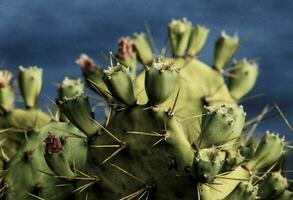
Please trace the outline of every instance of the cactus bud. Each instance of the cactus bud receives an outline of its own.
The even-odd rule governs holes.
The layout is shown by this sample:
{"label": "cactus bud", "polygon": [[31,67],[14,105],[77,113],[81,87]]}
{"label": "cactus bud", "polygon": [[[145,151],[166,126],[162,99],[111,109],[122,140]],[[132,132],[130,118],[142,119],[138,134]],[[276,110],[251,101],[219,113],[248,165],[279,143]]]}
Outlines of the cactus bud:
{"label": "cactus bud", "polygon": [[141,33],[137,34],[134,34],[133,38],[132,38],[135,49],[135,50],[137,53],[139,60],[145,65],[152,63],[153,57],[152,51],[150,46],[149,45],[147,38],[145,33]]}
{"label": "cactus bud", "polygon": [[201,133],[199,137],[199,147],[204,148],[209,147],[213,145],[218,145],[225,142],[229,142],[230,140],[237,141],[241,133],[244,126],[245,118],[245,113],[242,106],[230,105],[224,104],[220,106],[215,106],[205,107],[203,113],[202,122]]}
{"label": "cactus bud", "polygon": [[122,65],[118,64],[119,65],[112,67],[111,65],[108,70],[104,70],[104,78],[109,91],[111,92],[112,96],[124,104],[128,106],[134,105],[136,103],[136,99],[134,93],[133,80],[132,82],[131,76],[128,69]]}
{"label": "cactus bud", "polygon": [[288,186],[288,184],[287,179],[282,176],[280,172],[271,172],[265,179],[258,184],[259,189],[258,191],[258,195],[260,198],[261,199],[273,199],[280,195]]}
{"label": "cactus bud", "polygon": [[118,59],[121,64],[129,68],[131,72],[135,73],[137,64],[136,55],[134,51],[133,50],[133,42],[131,38],[129,37],[122,37],[121,39],[120,37],[118,44],[119,48],[118,49],[118,53],[116,54],[116,58]]}
{"label": "cactus bud", "polygon": [[198,151],[195,155],[192,168],[192,174],[195,179],[199,182],[211,182],[220,171],[224,162],[225,158],[225,152],[218,150],[214,148],[210,148],[208,149],[202,149]]}
{"label": "cactus bud", "polygon": [[163,62],[159,59],[154,61],[151,67],[146,71],[145,80],[145,88],[149,101],[151,105],[158,105],[164,102],[173,92],[175,88],[179,78],[178,72],[175,66],[172,64],[167,63]]}
{"label": "cactus bud", "polygon": [[222,32],[220,37],[219,38],[216,42],[215,47],[214,58],[213,65],[215,69],[221,71],[225,64],[230,60],[237,50],[239,45],[239,40],[238,36],[234,36],[232,37],[228,35],[224,32]]}
{"label": "cactus bud", "polygon": [[258,67],[257,63],[252,61],[248,61],[244,59],[240,61],[234,64],[234,65],[231,72],[232,76],[230,77],[229,84],[229,89],[231,94],[234,98],[238,100],[240,99],[248,93],[254,86],[256,82],[258,75]]}
{"label": "cactus bud", "polygon": [[252,200],[256,199],[258,188],[257,186],[254,186],[250,183],[246,181],[244,182],[240,182],[235,188],[224,200]]}
{"label": "cactus bud", "polygon": [[77,96],[70,98],[65,98],[65,100],[64,101],[59,103],[61,110],[66,116],[70,121],[73,124],[78,128],[89,136],[96,134],[98,129],[98,125],[94,122],[93,117],[93,113],[92,113],[88,98],[84,95],[79,95],[81,96]]}
{"label": "cactus bud", "polygon": [[5,112],[9,112],[14,106],[14,92],[10,84],[10,82],[12,78],[12,73],[6,70],[2,70],[4,71],[0,71],[0,108],[4,110]]}
{"label": "cactus bud", "polygon": [[66,76],[62,83],[59,87],[59,91],[58,89],[59,95],[59,99],[62,100],[65,98],[68,98],[80,95],[84,93],[84,87],[83,83],[81,83],[80,79],[71,79],[67,77]]}
{"label": "cactus bud", "polygon": [[97,64],[87,55],[85,54],[81,54],[80,58],[76,61],[77,64],[81,66],[85,80],[89,87],[95,91],[100,95],[105,97],[107,99],[111,99],[111,96],[108,94],[110,93],[108,90],[103,78],[104,74],[103,75],[103,70],[99,68]]}
{"label": "cactus bud", "polygon": [[35,66],[33,67],[25,68],[21,66],[19,68],[18,82],[21,94],[27,107],[35,107],[36,104],[41,90],[42,84],[42,69]]}
{"label": "cactus bud", "polygon": [[197,25],[197,26],[193,28],[191,34],[189,42],[189,45],[187,53],[190,56],[194,56],[198,54],[204,46],[206,42],[209,32],[209,31],[206,27],[199,25]]}
{"label": "cactus bud", "polygon": [[76,64],[80,65],[82,69],[82,71],[85,77],[86,77],[93,73],[98,69],[98,65],[94,62],[94,60],[90,58],[87,54],[81,54],[79,59],[77,61],[76,59]]}
{"label": "cactus bud", "polygon": [[282,138],[281,139],[278,135],[268,132],[263,136],[263,137],[260,142],[251,160],[246,164],[246,168],[252,171],[263,168],[269,166],[273,164],[281,157],[284,152],[285,144]]}
{"label": "cactus bud", "polygon": [[186,48],[187,48],[191,32],[192,28],[192,23],[185,18],[183,18],[179,20],[173,20],[169,23],[168,28],[168,33],[174,55],[178,57],[181,57],[185,55]]}

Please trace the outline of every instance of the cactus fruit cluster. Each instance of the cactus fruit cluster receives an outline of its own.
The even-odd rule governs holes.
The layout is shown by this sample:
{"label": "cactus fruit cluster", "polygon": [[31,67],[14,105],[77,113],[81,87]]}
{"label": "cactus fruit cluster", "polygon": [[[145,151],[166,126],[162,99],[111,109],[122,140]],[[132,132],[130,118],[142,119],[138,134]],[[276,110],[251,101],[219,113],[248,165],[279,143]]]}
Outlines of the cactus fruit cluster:
{"label": "cactus fruit cluster", "polygon": [[[81,67],[85,82],[90,89],[104,100],[97,102],[96,98],[91,99],[84,91],[84,85],[81,80],[66,78],[60,85],[55,103],[58,107],[56,114],[46,114],[36,107],[42,84],[42,69],[35,67],[20,67],[17,82],[25,108],[14,108],[15,90],[11,83],[12,74],[4,70],[0,72],[0,105],[1,109],[0,122],[0,157],[1,177],[0,198],[7,200],[64,200],[68,199],[85,200],[129,200],[133,199],[160,200],[243,200],[266,199],[289,200],[293,198],[288,181],[283,175],[281,165],[287,146],[284,138],[273,132],[267,132],[260,139],[247,133],[246,114],[239,102],[253,87],[258,75],[258,65],[253,61],[243,60],[230,62],[239,47],[239,40],[237,36],[230,36],[223,32],[215,43],[213,64],[211,68],[196,57],[203,47],[210,31],[202,25],[193,26],[191,22],[185,19],[171,21],[168,26],[169,43],[159,54],[154,50],[150,34],[138,33],[131,37],[120,38],[118,52],[110,55],[108,70],[101,68],[85,53],[76,61]],[[93,107],[100,103],[108,110],[104,122],[99,122],[95,119]],[[170,47],[172,53],[167,53]]]}

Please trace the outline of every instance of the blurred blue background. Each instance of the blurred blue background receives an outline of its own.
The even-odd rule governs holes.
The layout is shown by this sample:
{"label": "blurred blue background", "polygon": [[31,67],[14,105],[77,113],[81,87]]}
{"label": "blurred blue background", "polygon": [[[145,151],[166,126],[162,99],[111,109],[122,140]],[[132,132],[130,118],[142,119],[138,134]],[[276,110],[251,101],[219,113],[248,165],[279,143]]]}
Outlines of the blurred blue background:
{"label": "blurred blue background", "polygon": [[[211,30],[207,45],[199,57],[210,65],[212,60],[213,45],[221,30],[225,30],[230,34],[238,33],[242,39],[241,47],[235,58],[239,59],[245,57],[252,59],[257,59],[261,67],[261,74],[258,80],[257,85],[250,95],[262,93],[267,94],[262,98],[254,99],[246,102],[245,107],[250,117],[258,114],[266,104],[276,101],[285,112],[289,119],[293,124],[293,0],[274,1],[262,0],[255,1],[223,0],[198,1],[194,0],[117,0],[65,0],[59,1],[55,0],[45,1],[34,0],[26,1],[11,1],[2,0],[0,4],[0,66],[11,70],[15,72],[19,65],[37,65],[44,68],[45,79],[41,101],[51,104],[45,95],[51,96],[56,94],[55,84],[61,81],[66,74],[75,77],[80,77],[80,69],[74,63],[80,53],[84,52],[94,57],[97,62],[105,66],[105,61],[101,56],[101,52],[116,51],[116,43],[120,36],[130,35],[134,32],[143,31],[145,21],[150,25],[152,32],[158,46],[162,46],[166,37],[166,26],[171,18],[177,18],[186,17],[195,24],[199,23],[207,26]],[[267,129],[274,130],[286,135],[289,140],[293,141],[293,135],[279,116],[261,124],[258,130],[262,132]]]}

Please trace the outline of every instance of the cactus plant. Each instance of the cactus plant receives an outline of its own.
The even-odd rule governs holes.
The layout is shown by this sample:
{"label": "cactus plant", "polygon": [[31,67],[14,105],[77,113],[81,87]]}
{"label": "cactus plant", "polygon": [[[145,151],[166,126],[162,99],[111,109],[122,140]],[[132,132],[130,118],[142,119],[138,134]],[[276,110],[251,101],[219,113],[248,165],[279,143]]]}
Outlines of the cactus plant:
{"label": "cactus plant", "polygon": [[[232,67],[228,70],[224,68],[235,53],[239,45],[239,40],[237,36],[232,37],[223,32],[215,44],[214,60],[211,68],[196,57],[206,42],[209,30],[201,25],[194,26],[186,19],[171,21],[168,27],[168,33],[172,50],[172,57],[165,53],[156,56],[149,44],[150,36],[141,32],[131,37],[124,37],[119,40],[119,48],[116,54],[110,54],[110,61],[108,69],[103,70],[85,53],[76,61],[81,67],[85,81],[89,87],[104,99],[108,113],[104,122],[97,122],[89,97],[85,94],[83,85],[80,80],[65,79],[58,89],[59,93],[56,102],[59,108],[59,118],[48,119],[47,115],[42,113],[42,123],[31,129],[31,114],[20,117],[17,113],[42,112],[35,109],[36,101],[40,91],[40,70],[34,68],[26,69],[20,68],[19,82],[26,109],[16,112],[9,103],[13,96],[6,71],[0,74],[0,101],[3,112],[0,119],[1,128],[8,133],[4,139],[10,140],[11,129],[21,128],[24,122],[29,121],[24,130],[29,133],[28,137],[19,137],[18,147],[5,146],[6,149],[13,149],[14,153],[7,159],[2,154],[1,190],[1,198],[8,200],[41,199],[51,200],[74,199],[119,199],[123,200],[138,199],[224,200],[249,199],[290,199],[292,195],[286,178],[282,176],[278,163],[286,150],[286,142],[279,134],[268,132],[259,141],[248,137],[244,132],[246,115],[242,106],[238,104],[240,99],[252,89],[258,76],[258,67],[256,62],[244,60],[232,63]],[[224,76],[228,71],[231,76],[227,80]],[[143,67],[139,70],[138,59]]]}

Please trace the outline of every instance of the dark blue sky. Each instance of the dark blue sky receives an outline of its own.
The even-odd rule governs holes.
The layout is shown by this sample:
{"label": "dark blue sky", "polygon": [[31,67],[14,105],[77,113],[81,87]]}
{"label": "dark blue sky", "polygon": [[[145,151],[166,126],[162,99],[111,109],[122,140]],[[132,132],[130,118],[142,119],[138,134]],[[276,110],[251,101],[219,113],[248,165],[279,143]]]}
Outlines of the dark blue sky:
{"label": "dark blue sky", "polygon": [[[256,99],[246,103],[246,109],[251,116],[257,114],[265,104],[274,101],[279,103],[293,124],[293,0],[287,0],[278,1],[272,0],[245,1],[235,0],[211,0],[207,1],[187,0],[73,0],[58,0],[43,1],[35,0],[25,1],[1,0],[0,5],[0,66],[16,71],[19,65],[37,65],[44,68],[45,78],[42,101],[46,101],[46,95],[55,96],[55,89],[54,83],[60,82],[65,75],[80,76],[80,69],[73,63],[82,51],[94,57],[98,63],[106,64],[99,54],[116,49],[116,40],[123,35],[129,35],[143,30],[143,23],[148,22],[158,46],[162,45],[166,35],[166,25],[171,18],[186,17],[195,24],[203,24],[210,28],[211,32],[206,46],[199,57],[210,65],[212,59],[213,43],[219,34],[221,30],[226,30],[229,34],[238,33],[241,38],[242,44],[236,58],[246,57],[250,59],[257,58],[261,68],[261,74],[255,88],[250,95],[261,93],[266,93],[266,98]],[[293,140],[292,135],[281,120],[277,118],[265,122],[259,130],[269,129],[279,131]]]}

